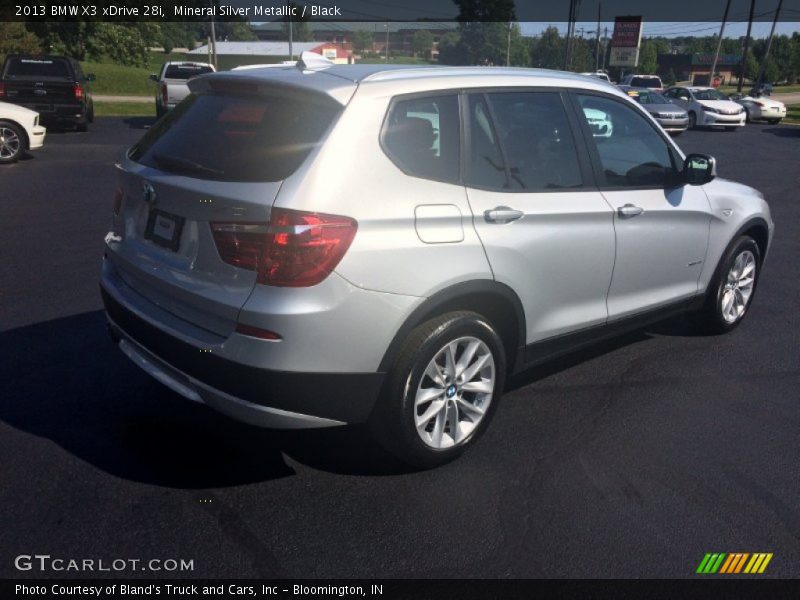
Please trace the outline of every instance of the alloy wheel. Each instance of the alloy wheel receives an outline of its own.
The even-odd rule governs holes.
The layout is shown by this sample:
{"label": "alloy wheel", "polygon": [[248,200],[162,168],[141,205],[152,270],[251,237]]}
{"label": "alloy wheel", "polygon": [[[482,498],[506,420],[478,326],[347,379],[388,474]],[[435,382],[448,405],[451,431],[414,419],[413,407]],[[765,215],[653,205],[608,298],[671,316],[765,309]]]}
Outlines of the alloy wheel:
{"label": "alloy wheel", "polygon": [[725,322],[729,324],[734,323],[742,318],[746,310],[754,289],[757,265],[754,254],[749,250],[744,250],[735,259],[725,279],[720,296],[720,311]]}
{"label": "alloy wheel", "polygon": [[21,145],[21,141],[17,132],[10,128],[0,126],[0,159],[11,159],[19,153]]}
{"label": "alloy wheel", "polygon": [[417,389],[414,402],[414,416],[417,433],[426,445],[439,449],[450,448],[466,442],[485,416],[492,400],[496,379],[495,362],[491,351],[485,342],[475,337],[462,337],[447,344],[436,353],[426,368]]}

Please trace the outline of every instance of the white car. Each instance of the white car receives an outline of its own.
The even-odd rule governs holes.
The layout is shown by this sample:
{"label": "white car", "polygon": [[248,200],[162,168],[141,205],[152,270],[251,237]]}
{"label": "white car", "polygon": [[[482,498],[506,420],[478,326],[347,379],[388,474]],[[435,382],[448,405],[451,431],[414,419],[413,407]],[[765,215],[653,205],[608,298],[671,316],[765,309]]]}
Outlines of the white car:
{"label": "white car", "polygon": [[18,160],[22,154],[27,151],[37,149],[43,146],[46,132],[46,128],[39,125],[39,113],[20,106],[0,101],[0,164],[12,163]]}
{"label": "white car", "polygon": [[763,120],[773,124],[779,123],[786,115],[786,107],[784,103],[764,96],[753,97],[753,96],[738,94],[731,94],[730,99],[745,108],[747,121],[758,120]]}
{"label": "white car", "polygon": [[663,83],[661,79],[658,75],[650,74],[629,74],[620,83],[621,86],[629,86],[635,88],[648,88],[659,92],[663,90]]}
{"label": "white car", "polygon": [[611,81],[607,73],[603,71],[596,71],[594,72],[584,72],[580,74],[582,75],[592,77],[611,83]]}
{"label": "white car", "polygon": [[723,127],[730,132],[745,125],[746,119],[746,113],[744,108],[713,87],[673,87],[663,92],[664,96],[673,100],[688,112],[689,118],[689,129],[700,127]]}

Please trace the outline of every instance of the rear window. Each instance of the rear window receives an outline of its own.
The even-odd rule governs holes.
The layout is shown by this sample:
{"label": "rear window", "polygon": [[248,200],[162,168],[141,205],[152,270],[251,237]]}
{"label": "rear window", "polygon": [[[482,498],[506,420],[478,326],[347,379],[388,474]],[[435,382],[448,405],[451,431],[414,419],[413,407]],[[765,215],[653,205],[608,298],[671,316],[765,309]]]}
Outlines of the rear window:
{"label": "rear window", "polygon": [[169,79],[178,79],[187,80],[196,76],[213,72],[213,70],[210,66],[187,64],[180,65],[169,65],[166,69],[164,78]]}
{"label": "rear window", "polygon": [[68,61],[61,59],[39,58],[11,58],[8,62],[4,73],[4,77],[11,78],[35,78],[72,79],[71,70]]}
{"label": "rear window", "polygon": [[266,96],[248,96],[193,94],[157,123],[130,151],[129,158],[142,164],[167,172],[203,179],[226,181],[280,181],[292,174],[319,142],[341,109],[335,103],[308,97],[304,99]]}
{"label": "rear window", "polygon": [[632,87],[655,88],[662,88],[662,83],[659,77],[633,77],[630,84]]}

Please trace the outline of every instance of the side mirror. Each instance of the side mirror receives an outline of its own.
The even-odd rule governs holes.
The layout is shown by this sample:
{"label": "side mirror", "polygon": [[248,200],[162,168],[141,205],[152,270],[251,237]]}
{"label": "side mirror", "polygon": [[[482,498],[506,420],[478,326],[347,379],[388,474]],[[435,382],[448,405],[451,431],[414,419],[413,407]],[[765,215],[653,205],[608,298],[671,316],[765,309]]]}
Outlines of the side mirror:
{"label": "side mirror", "polygon": [[158,82],[158,75],[154,73],[149,75],[149,79],[154,82]]}
{"label": "side mirror", "polygon": [[92,82],[96,80],[95,74],[91,73],[87,74],[86,74],[85,78],[87,81]]}
{"label": "side mirror", "polygon": [[684,182],[690,185],[703,185],[713,180],[716,176],[716,161],[714,157],[704,154],[691,154],[686,157],[683,168]]}

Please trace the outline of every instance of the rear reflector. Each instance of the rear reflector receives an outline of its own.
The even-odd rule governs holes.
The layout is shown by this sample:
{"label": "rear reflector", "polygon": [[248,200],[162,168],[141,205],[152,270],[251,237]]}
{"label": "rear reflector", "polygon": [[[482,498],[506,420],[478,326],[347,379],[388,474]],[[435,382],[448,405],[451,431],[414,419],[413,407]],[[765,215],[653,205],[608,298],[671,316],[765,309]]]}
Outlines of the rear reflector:
{"label": "rear reflector", "polygon": [[272,331],[238,323],[236,327],[236,332],[248,336],[268,340],[278,340],[282,339],[280,335]]}
{"label": "rear reflector", "polygon": [[211,223],[211,229],[220,256],[225,263],[257,272],[257,282],[261,284],[288,287],[306,287],[318,284],[330,274],[346,253],[357,231],[357,222],[349,217],[284,209],[273,209],[270,226],[242,223]]}

